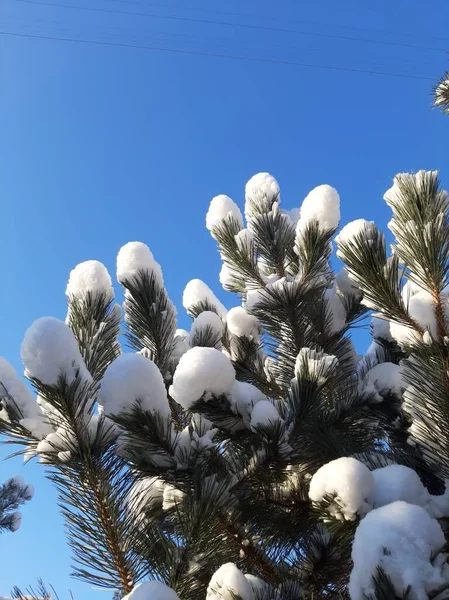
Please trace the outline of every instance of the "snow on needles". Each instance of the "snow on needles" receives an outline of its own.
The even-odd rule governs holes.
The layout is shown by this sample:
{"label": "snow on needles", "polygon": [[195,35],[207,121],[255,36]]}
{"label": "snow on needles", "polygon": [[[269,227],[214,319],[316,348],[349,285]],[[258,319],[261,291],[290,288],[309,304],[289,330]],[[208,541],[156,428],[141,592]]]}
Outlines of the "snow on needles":
{"label": "snow on needles", "polygon": [[258,320],[255,316],[251,315],[242,307],[235,307],[230,309],[226,317],[227,328],[232,335],[239,337],[246,337],[250,339],[258,339],[259,335],[259,324]]}
{"label": "snow on needles", "polygon": [[80,298],[84,297],[90,292],[94,297],[103,295],[107,302],[111,301],[114,297],[111,278],[106,268],[101,262],[94,260],[89,260],[79,264],[71,271],[65,294],[69,297]]}
{"label": "snow on needles", "polygon": [[313,502],[320,503],[328,496],[336,496],[327,509],[330,514],[340,520],[354,520],[359,516],[365,515],[372,507],[374,491],[374,479],[372,474],[364,464],[352,457],[342,457],[326,464],[319,469],[313,476],[310,483],[309,496]]}
{"label": "snow on needles", "polygon": [[383,401],[383,395],[388,394],[401,398],[402,390],[405,389],[405,384],[403,381],[399,365],[389,362],[385,362],[377,365],[370,369],[366,375],[363,384],[363,391],[367,394],[372,394],[372,402],[379,402]]}
{"label": "snow on needles", "polygon": [[302,203],[300,211],[300,219],[298,222],[298,226],[301,230],[304,224],[312,222],[318,222],[320,229],[325,230],[333,230],[337,228],[340,220],[340,198],[336,189],[326,184],[318,186],[311,190]]}
{"label": "snow on needles", "polygon": [[209,305],[209,307],[214,307],[217,313],[222,319],[225,318],[227,311],[223,305],[208,286],[200,279],[194,279],[189,281],[184,290],[182,301],[184,308],[191,314],[192,309],[200,303],[205,303]]}
{"label": "snow on needles", "polygon": [[124,596],[122,600],[180,600],[178,596],[174,590],[163,583],[159,581],[154,580],[141,583],[135,586],[131,592],[125,596]]}
{"label": "snow on needles", "polygon": [[243,573],[238,569],[234,563],[226,563],[221,566],[213,575],[210,581],[207,589],[206,600],[234,600],[235,596],[239,596],[243,600],[253,600],[254,594],[250,583]]}
{"label": "snow on needles", "polygon": [[125,353],[117,357],[107,368],[100,386],[98,402],[103,407],[106,414],[118,414],[130,411],[137,401],[143,410],[159,412],[162,416],[168,416],[170,411],[164,382],[158,367],[149,359],[139,354]]}
{"label": "snow on needles", "polygon": [[9,396],[13,399],[24,418],[30,417],[31,418],[35,417],[40,413],[39,408],[31,392],[26,385],[19,377],[14,368],[7,360],[0,356],[0,382],[4,389],[4,391],[0,386],[0,396],[3,397],[5,389]]}
{"label": "snow on needles", "polygon": [[194,347],[186,352],[181,358],[174,374],[173,383],[170,389],[170,394],[174,400],[188,410],[194,402],[200,399],[205,392],[217,395],[229,393],[235,381],[235,371],[228,357],[214,348],[200,347]]}
{"label": "snow on needles", "polygon": [[403,501],[420,506],[425,506],[432,498],[422,483],[417,473],[412,469],[402,465],[393,464],[372,471],[375,483],[373,502],[374,508],[378,508],[397,501]]}
{"label": "snow on needles", "polygon": [[221,194],[213,198],[210,204],[206,217],[206,228],[210,231],[223,220],[230,216],[232,216],[238,224],[240,228],[243,228],[243,218],[240,209],[234,201],[226,195]]}
{"label": "snow on needles", "polygon": [[269,212],[274,202],[280,203],[280,193],[279,184],[273,176],[266,172],[262,172],[255,175],[248,181],[245,187],[245,217],[248,220],[255,215],[264,212]]}
{"label": "snow on needles", "polygon": [[80,353],[77,341],[72,331],[64,322],[52,317],[44,317],[35,321],[26,332],[21,347],[21,355],[27,376],[37,379],[43,384],[56,385],[60,376],[65,376],[68,384],[74,380],[78,371],[81,378],[84,382],[90,382],[91,379]]}
{"label": "snow on needles", "polygon": [[270,401],[266,400],[259,400],[254,406],[251,413],[251,429],[255,430],[258,427],[268,427],[274,425],[282,420],[276,408]]}
{"label": "snow on needles", "polygon": [[378,567],[382,568],[391,581],[398,596],[401,596],[406,588],[411,587],[409,596],[410,600],[428,600],[428,593],[449,581],[444,555],[434,560],[432,554],[438,552],[445,545],[445,538],[439,523],[430,517],[422,507],[398,501],[372,511],[358,524],[352,550],[353,569],[350,576],[349,589],[351,600],[361,600],[375,595],[372,576],[376,576]]}
{"label": "snow on needles", "polygon": [[163,284],[163,278],[160,265],[155,260],[152,253],[147,245],[141,242],[129,242],[120,249],[117,258],[117,279],[120,284],[127,280],[131,280],[139,275],[140,272],[145,272],[149,274],[153,274],[157,282],[161,287]]}

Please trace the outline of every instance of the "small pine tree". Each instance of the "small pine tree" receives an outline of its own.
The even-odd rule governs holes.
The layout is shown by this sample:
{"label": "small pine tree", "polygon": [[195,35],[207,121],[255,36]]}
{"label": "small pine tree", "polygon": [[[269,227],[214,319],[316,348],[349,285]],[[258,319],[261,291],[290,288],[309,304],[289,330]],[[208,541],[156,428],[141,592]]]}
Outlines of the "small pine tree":
{"label": "small pine tree", "polygon": [[434,106],[439,108],[448,115],[449,113],[449,73],[447,70],[443,77],[439,80],[438,84],[434,87]]}
{"label": "small pine tree", "polygon": [[[51,317],[37,320],[26,333],[21,350],[26,376],[36,389],[36,399],[8,364],[0,361],[0,380],[7,391],[1,428],[11,441],[22,445],[26,458],[37,457],[56,486],[74,556],[74,574],[85,581],[108,589],[129,600],[256,600],[314,598],[379,599],[406,594],[408,565],[400,552],[406,547],[411,563],[431,577],[425,584],[431,593],[445,591],[445,556],[439,544],[444,537],[437,519],[449,515],[449,499],[443,494],[449,458],[446,427],[447,371],[446,292],[449,258],[449,229],[446,194],[440,190],[435,172],[398,177],[386,199],[395,214],[390,226],[397,240],[388,258],[385,239],[373,224],[360,220],[345,227],[336,238],[339,256],[347,265],[336,274],[331,265],[332,241],[339,225],[339,196],[331,186],[318,186],[305,199],[300,210],[281,211],[279,184],[264,172],[247,182],[245,197],[246,228],[239,208],[227,195],[213,198],[205,222],[217,244],[223,263],[219,282],[238,297],[238,305],[228,311],[203,281],[193,280],[186,285],[182,303],[192,319],[190,331],[177,329],[176,312],[164,286],[161,269],[146,245],[134,241],[120,249],[117,260],[117,279],[124,289],[124,329],[131,352],[123,352],[118,341],[121,317],[107,270],[95,260],[80,264],[71,273],[67,287],[68,311],[65,323]],[[373,346],[360,361],[348,335],[373,308]],[[423,545],[405,536],[416,515],[415,507],[427,529],[415,527],[419,536],[427,536],[428,557],[417,552]],[[410,584],[420,596],[422,583],[417,576]],[[361,564],[360,547],[373,550]]]}

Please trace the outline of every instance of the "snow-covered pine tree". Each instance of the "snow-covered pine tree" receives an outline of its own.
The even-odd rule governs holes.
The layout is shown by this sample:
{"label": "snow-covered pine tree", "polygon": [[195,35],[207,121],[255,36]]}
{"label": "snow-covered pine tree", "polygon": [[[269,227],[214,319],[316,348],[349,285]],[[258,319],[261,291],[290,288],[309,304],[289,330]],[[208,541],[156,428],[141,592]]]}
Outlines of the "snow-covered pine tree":
{"label": "snow-covered pine tree", "polygon": [[[88,582],[118,591],[128,600],[273,600],[348,597],[351,543],[358,521],[355,550],[377,525],[375,506],[392,503],[395,476],[382,468],[392,461],[415,467],[433,494],[443,491],[444,470],[420,438],[422,414],[409,388],[416,362],[393,328],[377,317],[372,330],[377,343],[360,363],[347,333],[373,306],[383,317],[413,328],[423,337],[425,324],[405,306],[399,271],[400,259],[414,284],[424,273],[396,252],[387,260],[384,240],[372,224],[357,222],[343,229],[337,239],[340,254],[348,265],[335,276],[330,263],[332,240],[339,224],[339,195],[328,185],[313,189],[297,210],[281,211],[279,186],[273,177],[263,172],[247,182],[245,197],[246,228],[240,209],[225,195],[212,199],[205,224],[217,242],[223,262],[220,279],[224,288],[239,295],[239,305],[228,311],[204,283],[196,279],[187,284],[182,303],[193,320],[190,331],[177,329],[176,311],[166,292],[160,267],[145,244],[133,242],[119,250],[116,277],[124,289],[124,327],[131,352],[123,352],[118,341],[121,311],[114,301],[111,279],[104,266],[94,260],[79,264],[71,273],[67,288],[68,312],[65,323],[52,318],[39,319],[27,330],[21,352],[26,374],[38,394],[35,399],[18,376],[3,368],[0,378],[7,391],[1,430],[24,449],[26,458],[38,457],[57,487],[75,560],[74,574]],[[401,226],[406,237],[411,219],[419,217],[419,236],[430,230],[436,266],[447,247],[437,224],[446,232],[446,217],[426,205],[445,195],[425,186],[407,191],[416,207]],[[386,598],[397,582],[376,554],[365,569],[380,598]],[[416,474],[405,466],[396,465],[402,478],[416,477],[415,483],[433,509],[447,498],[431,496]],[[423,373],[426,383],[418,394],[444,392]],[[351,577],[352,598],[362,598],[366,590]],[[434,532],[428,543],[436,552],[440,536],[429,516]],[[430,358],[436,347],[426,337],[422,345]],[[438,302],[437,335],[442,334],[442,304]],[[402,404],[403,385],[407,385],[405,408]],[[424,422],[430,431],[432,422],[427,413]],[[431,215],[427,230],[421,223]],[[434,567],[440,574],[444,562]]]}

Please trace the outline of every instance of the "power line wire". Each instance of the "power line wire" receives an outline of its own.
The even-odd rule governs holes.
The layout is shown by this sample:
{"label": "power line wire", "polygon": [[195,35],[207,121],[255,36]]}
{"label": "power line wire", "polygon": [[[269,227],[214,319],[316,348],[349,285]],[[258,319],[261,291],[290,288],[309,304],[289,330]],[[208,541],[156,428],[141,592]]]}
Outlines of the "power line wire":
{"label": "power line wire", "polygon": [[[260,17],[260,15],[219,10],[201,7],[185,6],[178,6],[149,2],[140,3],[135,0],[109,0],[109,2],[115,2],[120,4],[159,8],[180,10],[184,11],[205,12],[215,14],[222,14],[232,16],[248,18]],[[373,32],[391,35],[398,35],[397,31],[373,28],[369,28],[352,25],[335,24],[325,23],[294,18],[293,22],[298,23],[322,27],[338,27],[358,31]],[[449,38],[439,37],[401,32],[400,36],[426,39],[431,40],[449,42]],[[278,19],[272,15],[261,15],[265,18],[270,19]]]}
{"label": "power line wire", "polygon": [[446,52],[446,49],[396,42],[363,38],[318,32],[310,32],[291,29],[270,27],[266,26],[252,24],[232,23],[225,21],[218,21],[206,19],[200,19],[170,15],[161,15],[143,12],[116,10],[94,7],[89,7],[47,2],[40,0],[15,0],[23,3],[53,7],[104,13],[140,16],[170,20],[227,26],[285,33],[291,33],[351,41],[394,46],[441,52]]}
{"label": "power line wire", "polygon": [[335,66],[283,60],[235,55],[170,48],[165,48],[143,45],[114,42],[110,42],[98,40],[90,40],[84,39],[21,33],[15,32],[0,31],[0,35],[56,41],[62,41],[98,45],[129,48],[189,55],[232,59],[245,61],[303,67],[348,72],[363,73],[372,75],[408,78],[417,80],[434,81],[434,78],[422,76],[383,71],[368,70],[355,68]]}

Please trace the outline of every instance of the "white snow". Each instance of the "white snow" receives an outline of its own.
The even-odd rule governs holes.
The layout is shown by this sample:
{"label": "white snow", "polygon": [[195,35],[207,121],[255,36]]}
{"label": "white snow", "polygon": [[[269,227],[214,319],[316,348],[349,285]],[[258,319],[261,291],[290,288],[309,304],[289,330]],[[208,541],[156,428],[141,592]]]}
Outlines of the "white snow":
{"label": "white snow", "polygon": [[164,482],[157,477],[147,477],[137,480],[131,487],[126,502],[126,508],[136,522],[145,525],[147,521],[144,514],[146,510],[158,507],[162,507],[163,500]]}
{"label": "white snow", "polygon": [[358,524],[352,550],[353,569],[350,576],[349,589],[351,600],[361,600],[368,596],[374,595],[373,576],[377,574],[377,567],[381,567],[390,578],[397,594],[401,596],[406,587],[411,586],[409,600],[428,600],[428,593],[448,581],[447,571],[438,559],[432,564],[432,553],[440,550],[445,542],[444,534],[438,522],[430,517],[422,507],[398,501],[372,511]]}
{"label": "white snow", "polygon": [[121,248],[117,256],[117,281],[122,284],[125,280],[129,281],[136,277],[143,271],[149,274],[153,274],[157,283],[161,286],[163,285],[163,278],[160,265],[155,260],[152,253],[147,245],[141,242],[129,242]]}
{"label": "white snow", "polygon": [[184,308],[189,312],[191,308],[201,302],[206,302],[215,308],[219,316],[223,319],[225,318],[227,311],[223,305],[208,286],[204,282],[199,279],[190,280],[184,289],[182,301]]}
{"label": "white snow", "polygon": [[180,600],[178,596],[174,590],[163,583],[159,581],[154,580],[137,584],[130,593],[124,596],[122,600]]}
{"label": "white snow", "polygon": [[166,484],[163,491],[163,502],[162,507],[164,511],[167,511],[182,503],[185,496],[185,493],[174,486],[170,484]]}
{"label": "white snow", "polygon": [[245,574],[245,578],[247,579],[251,586],[254,592],[259,594],[263,593],[267,586],[266,582],[264,581],[260,578],[251,574]]}
{"label": "white snow", "polygon": [[266,299],[266,294],[264,294],[263,288],[253,289],[247,290],[246,295],[245,307],[249,311],[256,309],[258,305]]}
{"label": "white snow", "polygon": [[0,356],[0,395],[7,404],[8,402],[7,398],[4,398],[4,390],[6,390],[7,394],[12,397],[24,418],[35,418],[40,416],[41,412],[38,405],[37,405],[31,392],[23,381],[19,377],[14,368],[6,359]]}
{"label": "white snow", "polygon": [[250,383],[238,381],[236,380],[231,390],[231,406],[234,411],[242,416],[244,421],[247,426],[249,425],[250,415],[252,411],[252,407],[258,402],[267,400],[267,398],[260,390]]}
{"label": "white snow", "polygon": [[183,329],[177,329],[174,337],[173,344],[173,348],[172,352],[171,359],[177,363],[182,355],[189,349],[189,344],[188,339],[190,334],[187,330]]}
{"label": "white snow", "polygon": [[[408,306],[408,312],[415,322],[423,328],[429,331],[431,336],[435,337],[437,333],[437,323],[435,311],[435,303],[430,293],[424,291],[420,291],[409,297]],[[390,326],[391,336],[400,344],[412,344],[422,336],[413,329],[405,325],[391,321]]]}
{"label": "white snow", "polygon": [[364,464],[352,457],[342,457],[324,465],[314,474],[310,482],[309,497],[314,503],[321,503],[326,496],[336,496],[327,509],[330,514],[340,520],[354,520],[359,516],[365,515],[372,507],[374,491],[374,479],[372,474]]}
{"label": "white snow", "polygon": [[235,595],[240,596],[241,600],[253,600],[254,594],[250,583],[243,573],[238,569],[234,563],[226,563],[221,566],[213,575],[210,581],[207,589],[206,600],[234,600]]}
{"label": "white snow", "polygon": [[175,371],[170,392],[171,397],[187,410],[196,401],[200,399],[205,392],[215,395],[226,394],[230,392],[235,380],[235,371],[228,357],[216,348],[194,347],[182,356]]}
{"label": "white snow", "polygon": [[412,469],[402,465],[392,464],[372,471],[375,483],[373,501],[373,507],[378,508],[397,501],[403,501],[412,504],[423,506],[430,500],[430,496],[416,472]]}
{"label": "white snow", "polygon": [[[339,245],[346,243],[354,243],[354,239],[361,234],[363,234],[372,226],[374,226],[374,222],[363,219],[358,219],[348,223],[344,226],[336,237],[335,242]],[[337,253],[338,256],[338,250]]]}
{"label": "white snow", "polygon": [[86,383],[91,381],[91,377],[88,372],[80,353],[77,341],[72,331],[64,322],[52,317],[44,317],[35,321],[26,332],[21,347],[21,355],[27,376],[37,379],[47,385],[55,385],[63,374],[69,384],[73,381],[78,370],[81,378]]}
{"label": "white snow", "polygon": [[[262,172],[255,175],[248,181],[245,187],[245,216],[247,220],[259,212],[269,212],[274,202],[280,203],[280,193],[279,184],[273,176],[266,172]],[[257,205],[259,210],[254,210]]]}
{"label": "white snow", "polygon": [[212,199],[206,217],[206,227],[210,232],[214,226],[219,225],[221,221],[229,216],[232,216],[238,224],[240,228],[243,228],[243,218],[240,209],[234,201],[226,195],[218,195]]}
{"label": "white snow", "polygon": [[318,352],[313,349],[307,348],[301,348],[296,360],[295,367],[295,372],[298,378],[304,378],[305,376],[306,366],[308,378],[315,380],[320,384],[323,384],[326,380],[335,375],[339,362],[336,356]]}
{"label": "white snow", "polygon": [[337,228],[340,220],[340,198],[336,189],[326,184],[318,186],[311,190],[304,200],[301,206],[300,218],[297,227],[303,228],[304,224],[314,222],[318,222],[321,230],[332,230]]}
{"label": "white snow", "polygon": [[189,339],[193,340],[196,334],[203,330],[207,329],[211,330],[216,335],[217,341],[221,341],[222,336],[223,332],[223,323],[220,317],[217,313],[210,311],[202,311],[194,320],[192,324]]}
{"label": "white snow", "polygon": [[79,264],[71,271],[65,294],[69,297],[82,298],[90,292],[93,297],[103,295],[108,303],[114,298],[114,292],[112,286],[112,280],[106,268],[101,262],[94,260],[89,260]]}
{"label": "white snow", "polygon": [[341,293],[345,295],[352,296],[361,297],[362,293],[361,292],[353,280],[349,276],[348,270],[344,267],[336,274],[335,283],[337,288]]}
{"label": "white snow", "polygon": [[373,316],[371,322],[372,332],[373,338],[378,338],[388,341],[392,341],[392,338],[390,330],[390,325],[391,325],[390,321],[384,318]]}
{"label": "white snow", "polygon": [[270,401],[266,400],[259,400],[254,406],[251,412],[250,419],[251,428],[254,430],[258,427],[262,426],[264,427],[271,426],[282,420],[276,408]]}
{"label": "white snow", "polygon": [[258,319],[254,316],[249,314],[243,307],[238,306],[229,310],[226,317],[226,322],[228,330],[232,335],[239,337],[246,337],[252,340],[255,340],[259,339],[259,324]]}
{"label": "white snow", "polygon": [[165,417],[169,415],[170,411],[164,382],[158,367],[149,359],[140,354],[126,353],[118,356],[106,369],[100,388],[98,402],[104,409],[106,415],[130,411],[138,400],[143,410],[156,412]]}
{"label": "white snow", "polygon": [[410,298],[413,296],[417,293],[421,291],[423,291],[422,288],[412,281],[408,280],[404,285],[401,292],[402,297],[404,302],[407,308]]}
{"label": "white snow", "polygon": [[325,298],[327,301],[327,307],[331,318],[329,319],[330,331],[331,334],[334,334],[342,330],[346,325],[346,312],[343,303],[337,294],[335,289],[330,289],[325,292]]}
{"label": "white snow", "polygon": [[377,365],[370,369],[366,375],[363,384],[363,391],[368,394],[373,394],[372,399],[373,402],[382,402],[384,393],[388,393],[401,399],[403,389],[406,387],[403,381],[399,365],[389,362],[385,362]]}
{"label": "white snow", "polygon": [[233,289],[235,280],[239,280],[241,278],[237,272],[232,269],[226,264],[224,263],[221,268],[219,275],[219,280],[224,290],[229,290]]}

